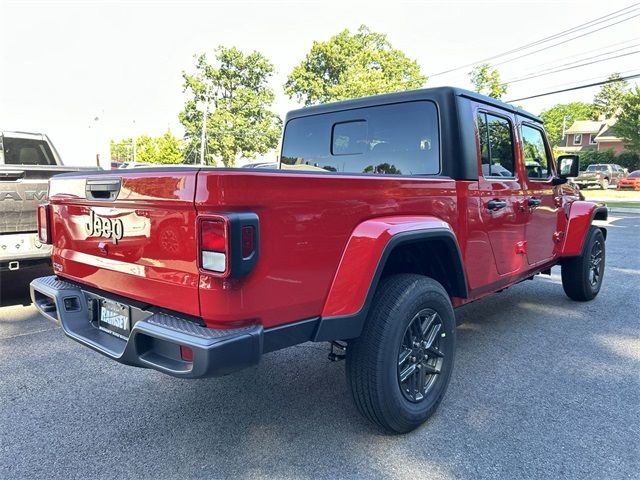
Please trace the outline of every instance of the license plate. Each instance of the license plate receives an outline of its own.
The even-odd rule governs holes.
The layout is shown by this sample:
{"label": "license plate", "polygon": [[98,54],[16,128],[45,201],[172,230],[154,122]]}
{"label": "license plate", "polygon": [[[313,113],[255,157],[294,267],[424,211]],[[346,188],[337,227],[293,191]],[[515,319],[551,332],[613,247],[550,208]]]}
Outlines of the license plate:
{"label": "license plate", "polygon": [[115,302],[107,300],[100,300],[100,310],[98,322],[98,327],[99,329],[122,339],[127,339],[130,333],[130,314],[128,306]]}

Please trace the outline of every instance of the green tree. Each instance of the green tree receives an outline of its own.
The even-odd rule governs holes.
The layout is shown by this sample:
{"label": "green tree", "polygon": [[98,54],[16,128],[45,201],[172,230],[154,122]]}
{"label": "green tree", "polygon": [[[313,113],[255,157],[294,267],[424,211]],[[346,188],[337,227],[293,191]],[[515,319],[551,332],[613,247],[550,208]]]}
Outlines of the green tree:
{"label": "green tree", "polygon": [[[136,138],[136,161],[144,163],[173,164],[181,163],[184,161],[182,141],[176,137],[168,130],[163,136],[157,137],[152,137],[147,135],[143,135]],[[128,162],[133,161],[133,142],[132,138],[126,138],[118,142],[111,140],[111,159],[115,161],[124,162]]]}
{"label": "green tree", "polygon": [[147,135],[143,135],[136,138],[136,152],[135,161],[143,163],[161,163],[158,154],[158,143],[156,138]]}
{"label": "green tree", "polygon": [[603,114],[607,119],[615,115],[617,111],[622,105],[623,100],[628,90],[629,86],[627,80],[620,80],[621,78],[620,73],[615,73],[608,77],[608,80],[619,80],[614,82],[603,85],[594,97],[594,104],[599,114]]}
{"label": "green tree", "polygon": [[507,91],[507,86],[501,82],[499,70],[491,67],[488,63],[484,63],[473,68],[469,75],[472,84],[476,92],[495,98],[500,99]]}
{"label": "green tree", "polygon": [[158,163],[167,164],[178,164],[184,162],[183,147],[183,142],[172,134],[170,130],[168,129],[163,136],[157,138],[157,152]]}
{"label": "green tree", "polygon": [[566,104],[557,104],[546,110],[542,111],[540,115],[544,122],[544,126],[552,146],[559,146],[562,140],[563,126],[568,129],[575,120],[595,120],[597,117],[597,111],[594,105],[582,102],[573,102]]}
{"label": "green tree", "polygon": [[273,73],[273,67],[266,57],[256,51],[246,54],[235,48],[220,47],[215,50],[215,61],[210,64],[205,53],[196,57],[196,65],[194,74],[183,73],[184,89],[190,96],[178,117],[185,128],[187,162],[199,162],[201,130],[203,123],[203,109],[208,109],[205,148],[208,163],[219,157],[225,166],[233,166],[237,157],[255,158],[256,154],[263,154],[277,146],[281,131],[281,119],[269,109],[273,103],[275,96],[273,89],[269,87],[268,82]]}
{"label": "green tree", "polygon": [[625,94],[621,103],[621,107],[622,111],[617,120],[613,128],[616,135],[624,140],[625,149],[633,153],[640,154],[640,86],[636,85],[635,89]]}
{"label": "green tree", "polygon": [[418,88],[424,85],[427,79],[421,72],[417,62],[409,58],[401,50],[393,48],[385,34],[373,32],[363,24],[354,35],[347,28],[324,42],[314,42],[311,49],[304,59],[290,74],[284,87],[286,95],[308,105]]}
{"label": "green tree", "polygon": [[118,142],[111,139],[110,144],[110,155],[112,161],[123,162],[131,161],[132,155],[132,138],[125,138]]}

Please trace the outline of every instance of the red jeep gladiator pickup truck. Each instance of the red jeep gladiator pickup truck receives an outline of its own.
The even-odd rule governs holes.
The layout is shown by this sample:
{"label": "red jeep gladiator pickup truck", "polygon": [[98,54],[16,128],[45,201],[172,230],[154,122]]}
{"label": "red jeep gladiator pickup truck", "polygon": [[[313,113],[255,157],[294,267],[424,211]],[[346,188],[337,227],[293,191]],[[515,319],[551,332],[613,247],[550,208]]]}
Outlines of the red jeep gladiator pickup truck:
{"label": "red jeep gladiator pickup truck", "polygon": [[38,209],[40,241],[53,244],[53,276],[36,279],[31,284],[32,300],[43,315],[61,324],[67,336],[119,362],[188,378],[224,375],[258,363],[262,354],[309,341],[332,341],[332,358],[346,357],[346,374],[355,403],[362,414],[389,432],[408,432],[424,422],[438,407],[451,376],[456,343],[454,309],[561,265],[564,291],[578,302],[593,299],[600,289],[604,271],[606,230],[592,226],[592,219],[606,218],[606,209],[579,199],[577,191],[565,181],[579,170],[577,156],[561,157],[557,167],[539,118],[507,104],[467,91],[445,87],[370,97],[300,109],[287,114],[278,169],[157,168],[61,175],[50,179],[49,202]]}

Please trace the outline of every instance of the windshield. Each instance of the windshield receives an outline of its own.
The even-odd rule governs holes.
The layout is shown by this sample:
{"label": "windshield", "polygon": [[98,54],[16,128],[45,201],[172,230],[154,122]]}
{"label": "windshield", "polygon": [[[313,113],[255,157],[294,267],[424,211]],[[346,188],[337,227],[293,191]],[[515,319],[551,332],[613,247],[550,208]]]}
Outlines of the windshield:
{"label": "windshield", "polygon": [[637,178],[640,177],[640,170],[639,170],[632,172],[629,176],[629,177],[633,177]]}
{"label": "windshield", "polygon": [[589,165],[586,171],[591,172],[600,172],[607,171],[607,166],[605,165]]}

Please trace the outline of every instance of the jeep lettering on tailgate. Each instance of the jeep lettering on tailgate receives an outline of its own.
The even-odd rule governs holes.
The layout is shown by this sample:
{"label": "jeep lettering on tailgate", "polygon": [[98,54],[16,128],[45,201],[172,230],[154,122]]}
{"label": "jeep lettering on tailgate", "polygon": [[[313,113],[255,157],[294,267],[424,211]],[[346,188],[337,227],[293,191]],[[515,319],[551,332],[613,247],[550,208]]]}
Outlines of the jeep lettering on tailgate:
{"label": "jeep lettering on tailgate", "polygon": [[90,213],[89,221],[85,225],[85,229],[89,237],[92,236],[110,238],[115,245],[118,241],[124,237],[124,228],[122,220],[117,218],[106,218],[96,215],[93,209]]}

